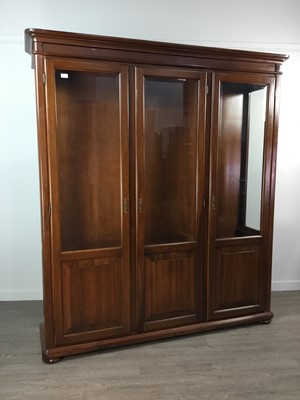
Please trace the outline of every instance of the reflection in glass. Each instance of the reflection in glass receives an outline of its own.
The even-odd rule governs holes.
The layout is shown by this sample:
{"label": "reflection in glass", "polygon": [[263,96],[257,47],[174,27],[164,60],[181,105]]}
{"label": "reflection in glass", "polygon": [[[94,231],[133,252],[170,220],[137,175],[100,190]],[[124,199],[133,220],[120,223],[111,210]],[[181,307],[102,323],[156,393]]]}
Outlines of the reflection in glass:
{"label": "reflection in glass", "polygon": [[263,157],[264,137],[264,126],[266,103],[266,88],[249,93],[249,127],[248,150],[248,170],[246,185],[246,217],[245,226],[260,231],[261,198]]}
{"label": "reflection in glass", "polygon": [[222,83],[220,94],[220,121],[218,139],[217,196],[218,200],[217,217],[217,238],[223,238],[256,235],[260,233],[262,180],[263,164],[263,152],[264,140],[267,90],[265,86],[248,84]]}
{"label": "reflection in glass", "polygon": [[145,244],[151,244],[179,242],[195,240],[196,202],[196,170],[197,148],[197,110],[198,84],[197,80],[187,79],[155,78],[150,77],[145,79],[145,162],[144,210],[145,216]]}
{"label": "reflection in glass", "polygon": [[62,251],[91,249],[121,245],[121,189],[119,99],[119,77],[117,73],[105,74],[92,72],[70,71],[56,71],[55,81],[56,85],[56,121],[58,154],[60,222],[61,226],[61,247]]}

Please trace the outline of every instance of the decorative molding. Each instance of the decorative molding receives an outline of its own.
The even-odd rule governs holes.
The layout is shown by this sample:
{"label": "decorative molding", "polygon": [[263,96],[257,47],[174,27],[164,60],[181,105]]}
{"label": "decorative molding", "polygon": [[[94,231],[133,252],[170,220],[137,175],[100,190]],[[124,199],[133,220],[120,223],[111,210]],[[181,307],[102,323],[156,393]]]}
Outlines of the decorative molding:
{"label": "decorative molding", "polygon": [[43,294],[42,290],[31,290],[25,291],[21,290],[23,291],[0,291],[0,301],[16,301],[37,300],[42,300],[43,298]]}
{"label": "decorative molding", "polygon": [[272,284],[272,291],[285,291],[300,290],[300,280],[298,281],[273,281]]}
{"label": "decorative molding", "polygon": [[259,51],[266,52],[278,52],[278,53],[287,51],[292,52],[300,52],[300,43],[270,43],[258,42],[236,41],[221,41],[193,40],[185,41],[179,40],[178,43],[189,44],[194,45],[214,47],[222,47],[234,49],[249,50]]}
{"label": "decorative molding", "polygon": [[[38,300],[43,300],[43,294],[42,290],[30,290],[28,291],[0,291],[0,301],[17,301]],[[300,290],[300,281],[272,281],[272,291],[287,291]]]}
{"label": "decorative molding", "polygon": [[[284,52],[288,51],[293,52],[300,52],[300,43],[288,43],[258,42],[236,41],[222,41],[200,40],[193,39],[173,38],[165,38],[159,37],[155,38],[147,37],[131,37],[135,39],[152,40],[156,41],[165,42],[184,44],[196,45],[200,46],[219,47],[223,48],[223,47],[235,49],[253,50],[271,52]],[[0,45],[17,45],[24,44],[24,35],[6,35],[0,34]],[[107,35],[103,34],[103,36],[111,36]],[[101,33],[97,33],[97,34],[101,35]]]}

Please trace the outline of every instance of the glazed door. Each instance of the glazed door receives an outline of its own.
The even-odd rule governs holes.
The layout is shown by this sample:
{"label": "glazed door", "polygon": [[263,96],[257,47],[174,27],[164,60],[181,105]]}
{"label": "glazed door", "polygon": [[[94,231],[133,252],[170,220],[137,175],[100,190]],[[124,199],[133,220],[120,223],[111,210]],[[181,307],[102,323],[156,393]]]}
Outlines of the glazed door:
{"label": "glazed door", "polygon": [[119,65],[69,61],[50,60],[46,62],[47,82],[46,86],[48,115],[47,126],[47,137],[50,157],[49,162],[50,188],[51,215],[52,283],[55,344],[65,344],[121,335],[129,331],[130,309],[129,298],[129,193],[128,170],[128,122],[127,118],[128,78],[127,68]]}
{"label": "glazed door", "polygon": [[215,74],[214,79],[213,105],[214,103],[211,144],[210,233],[209,299],[208,309],[209,319],[216,319],[245,315],[265,311],[269,300],[263,293],[270,293],[270,288],[266,286],[270,278],[270,258],[269,213],[271,173],[273,126],[274,78],[251,75],[227,74]]}
{"label": "glazed door", "polygon": [[137,317],[139,330],[149,331],[193,323],[201,319],[202,280],[203,264],[203,206],[204,184],[204,149],[205,145],[204,128],[205,90],[206,79],[205,74],[160,68],[137,68],[136,73],[137,95],[136,99],[137,117],[136,133],[137,149],[137,225],[138,229],[137,236],[138,241],[137,256],[138,263],[137,280]]}

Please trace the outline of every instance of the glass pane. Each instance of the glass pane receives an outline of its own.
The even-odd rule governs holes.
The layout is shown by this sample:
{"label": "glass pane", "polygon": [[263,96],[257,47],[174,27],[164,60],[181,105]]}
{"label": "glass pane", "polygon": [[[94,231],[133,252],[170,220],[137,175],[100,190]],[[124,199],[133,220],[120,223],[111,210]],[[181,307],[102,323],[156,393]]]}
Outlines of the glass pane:
{"label": "glass pane", "polygon": [[59,183],[59,195],[62,251],[118,246],[121,242],[121,205],[120,144],[119,91],[119,78],[117,74],[113,75],[90,72],[66,71],[56,71],[56,113]]}
{"label": "glass pane", "polygon": [[220,104],[220,121],[218,139],[217,195],[218,199],[217,220],[217,238],[248,236],[260,234],[261,218],[261,205],[264,139],[266,107],[266,87],[260,85],[224,83],[221,85]]}
{"label": "glass pane", "polygon": [[145,216],[145,244],[155,244],[188,241],[195,240],[196,202],[196,171],[197,149],[197,113],[198,81],[190,79],[149,78],[145,78],[145,184],[144,188]]}
{"label": "glass pane", "polygon": [[249,93],[249,126],[248,149],[247,169],[246,192],[246,219],[245,223],[246,227],[259,231],[260,227],[261,201],[262,175],[264,142],[265,115],[266,109],[266,88]]}

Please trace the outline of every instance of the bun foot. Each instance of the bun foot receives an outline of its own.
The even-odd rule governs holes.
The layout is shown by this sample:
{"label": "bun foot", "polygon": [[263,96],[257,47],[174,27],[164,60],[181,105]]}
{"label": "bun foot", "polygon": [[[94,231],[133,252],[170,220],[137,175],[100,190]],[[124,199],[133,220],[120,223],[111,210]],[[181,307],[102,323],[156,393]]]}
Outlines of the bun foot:
{"label": "bun foot", "polygon": [[260,324],[270,324],[271,323],[271,319],[267,319],[269,320],[263,320],[257,322]]}
{"label": "bun foot", "polygon": [[60,362],[63,358],[64,357],[53,358],[46,356],[48,355],[42,354],[42,358],[45,363],[50,364],[54,364]]}

